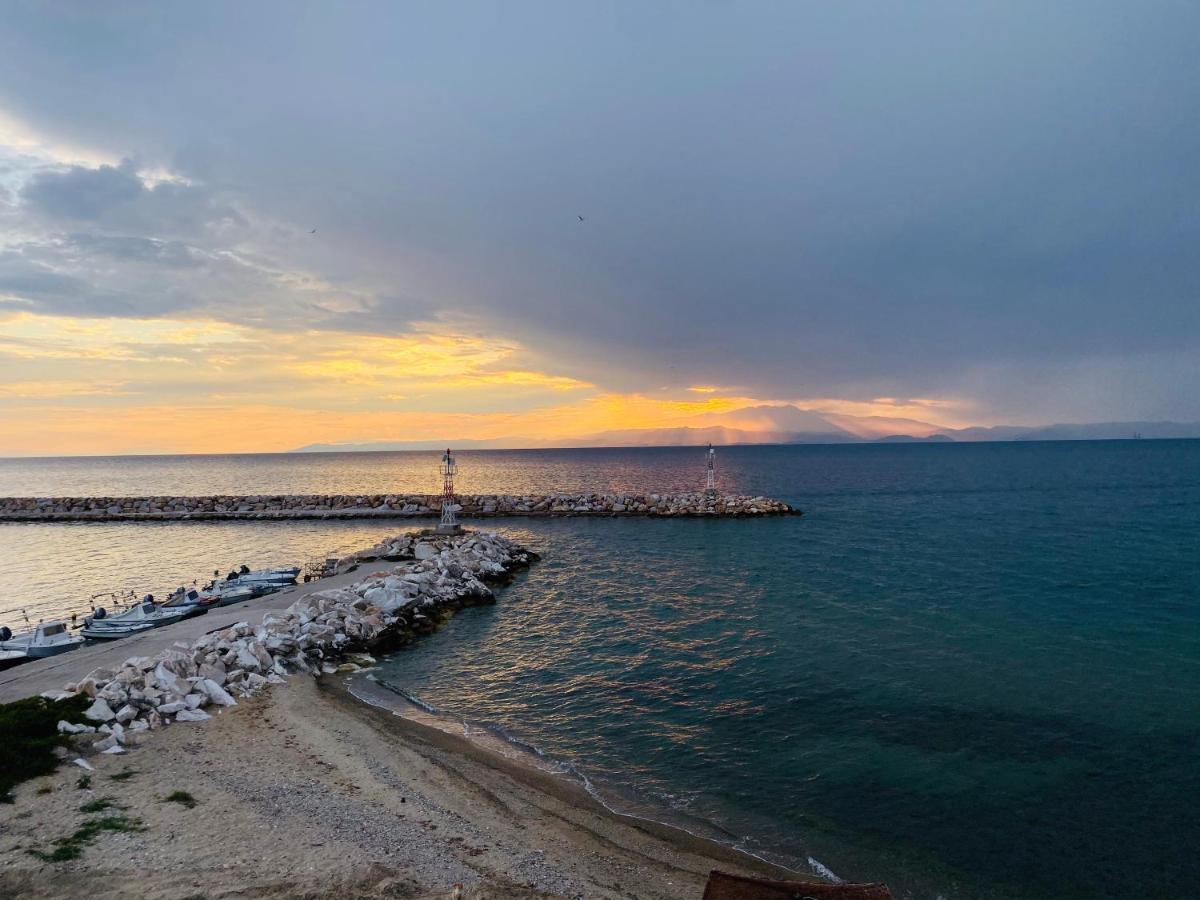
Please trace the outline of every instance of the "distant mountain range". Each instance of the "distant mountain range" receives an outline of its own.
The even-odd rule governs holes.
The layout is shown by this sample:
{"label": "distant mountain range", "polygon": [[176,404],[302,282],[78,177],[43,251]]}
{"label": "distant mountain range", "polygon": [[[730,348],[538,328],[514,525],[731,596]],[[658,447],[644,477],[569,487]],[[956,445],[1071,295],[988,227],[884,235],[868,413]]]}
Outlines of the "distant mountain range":
{"label": "distant mountain range", "polygon": [[912,419],[825,413],[789,405],[762,405],[698,418],[686,425],[661,428],[611,430],[569,439],[535,440],[517,436],[485,440],[393,440],[309,444],[292,452],[328,452],[409,450],[439,450],[449,445],[457,449],[489,449],[555,447],[681,446],[753,444],[815,444],[881,442],[941,442],[1088,440],[1143,438],[1200,438],[1200,423],[1152,422],[1122,422],[1028,426],[1000,426],[951,429]]}

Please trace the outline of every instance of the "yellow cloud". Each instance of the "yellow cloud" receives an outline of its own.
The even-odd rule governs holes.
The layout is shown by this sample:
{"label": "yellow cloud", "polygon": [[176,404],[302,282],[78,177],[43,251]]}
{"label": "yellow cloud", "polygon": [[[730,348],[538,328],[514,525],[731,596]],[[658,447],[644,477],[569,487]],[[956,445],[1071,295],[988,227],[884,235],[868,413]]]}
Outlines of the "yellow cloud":
{"label": "yellow cloud", "polygon": [[[769,427],[770,416],[728,413],[782,401],[727,394],[730,389],[702,383],[676,392],[617,394],[562,373],[542,371],[525,349],[515,342],[428,325],[397,335],[360,335],[338,331],[290,333],[208,320],[65,318],[18,312],[0,319],[0,455],[57,453],[220,452],[280,451],[315,442],[337,443],[381,440],[502,439],[516,446],[568,444],[582,436],[612,430],[722,425],[757,430]],[[880,417],[857,427],[882,433],[917,432],[903,418],[930,419],[930,412],[951,415],[953,408],[936,399],[876,398],[868,402],[820,398],[797,401],[797,405],[829,414]]]}
{"label": "yellow cloud", "polygon": [[86,381],[53,380],[41,381],[13,381],[0,384],[0,398],[33,399],[42,400],[52,398],[83,396],[126,396],[134,393],[125,389],[122,383],[105,383]]}

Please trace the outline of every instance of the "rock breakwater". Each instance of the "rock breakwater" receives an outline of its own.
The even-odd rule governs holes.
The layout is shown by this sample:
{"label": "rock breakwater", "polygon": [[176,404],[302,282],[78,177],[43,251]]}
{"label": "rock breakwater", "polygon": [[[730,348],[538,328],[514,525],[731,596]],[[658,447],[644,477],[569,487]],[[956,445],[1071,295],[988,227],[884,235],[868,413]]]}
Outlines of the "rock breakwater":
{"label": "rock breakwater", "polygon": [[348,587],[313,591],[300,598],[281,614],[266,614],[258,626],[244,622],[204,635],[189,646],[180,642],[154,656],[128,657],[118,669],[95,669],[78,681],[42,695],[54,699],[83,694],[92,700],[84,715],[93,725],[59,723],[60,732],[99,735],[92,748],[114,754],[139,741],[138,734],[177,722],[198,722],[211,718],[206,708],[226,707],[296,673],[334,674],[349,654],[391,650],[432,631],[443,618],[461,607],[495,602],[491,585],[507,583],[514,573],[531,565],[536,555],[493,533],[471,533],[450,537],[423,532],[390,538],[358,557],[361,562],[385,556],[401,564],[370,574]]}
{"label": "rock breakwater", "polygon": [[[0,521],[57,521],[270,520],[367,518],[432,518],[440,515],[442,502],[440,495],[377,494],[373,495],[269,495],[169,497],[0,498]],[[461,518],[583,516],[739,517],[794,514],[798,512],[784,502],[765,497],[721,495],[712,498],[703,493],[655,494],[600,494],[464,495],[456,498]]]}

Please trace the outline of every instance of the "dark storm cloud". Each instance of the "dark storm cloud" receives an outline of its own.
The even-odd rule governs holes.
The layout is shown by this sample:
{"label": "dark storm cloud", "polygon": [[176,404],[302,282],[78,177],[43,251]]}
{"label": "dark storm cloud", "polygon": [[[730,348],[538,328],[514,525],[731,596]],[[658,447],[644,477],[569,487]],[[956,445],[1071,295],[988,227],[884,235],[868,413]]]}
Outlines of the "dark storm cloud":
{"label": "dark storm cloud", "polygon": [[95,219],[108,214],[114,209],[133,203],[146,191],[132,164],[124,164],[120,167],[103,166],[93,169],[75,166],[63,172],[48,172],[37,175],[23,192],[25,202],[34,210],[56,218],[71,219]]}
{"label": "dark storm cloud", "polygon": [[221,202],[206,189],[192,185],[163,182],[150,186],[139,175],[134,161],[126,160],[118,166],[104,165],[93,168],[76,165],[63,170],[42,172],[34,176],[22,191],[21,198],[30,215],[59,223],[92,223],[115,229],[124,228],[164,235],[195,234],[207,228],[228,224],[245,225],[245,220],[235,209]]}
{"label": "dark storm cloud", "polygon": [[[1193,47],[1200,9],[1184,3],[756,4],[750,5],[535,4],[456,6],[233,4],[15,7],[0,34],[0,107],[47,132],[118,157],[132,154],[176,170],[195,184],[146,186],[125,166],[41,175],[20,195],[31,216],[87,224],[90,232],[169,240],[217,228],[240,208],[303,234],[317,226],[315,239],[298,245],[290,232],[270,242],[279,259],[375,299],[373,308],[330,312],[347,327],[388,331],[429,310],[474,314],[591,381],[625,390],[692,381],[737,385],[762,397],[972,394],[994,416],[1037,410],[1041,394],[1057,397],[1045,415],[1069,416],[1074,372],[1093,384],[1124,378],[1134,360],[1150,395],[1158,384],[1174,418],[1200,417],[1200,390],[1179,390],[1180,360],[1200,348],[1198,166],[1200,155],[1200,63]],[[280,324],[304,328],[312,314],[301,303],[276,312]],[[1061,391],[1030,390],[1029,371],[1059,379]],[[1137,417],[1137,399],[1122,395],[1120,416]]]}

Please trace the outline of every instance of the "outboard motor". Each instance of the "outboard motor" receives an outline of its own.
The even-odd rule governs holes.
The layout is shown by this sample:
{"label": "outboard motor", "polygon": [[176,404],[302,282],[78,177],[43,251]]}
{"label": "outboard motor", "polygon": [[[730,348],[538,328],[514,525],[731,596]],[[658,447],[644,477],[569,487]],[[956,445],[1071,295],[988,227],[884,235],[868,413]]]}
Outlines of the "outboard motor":
{"label": "outboard motor", "polygon": [[10,628],[6,626],[0,626],[0,642],[8,642],[12,637],[12,632]]}

